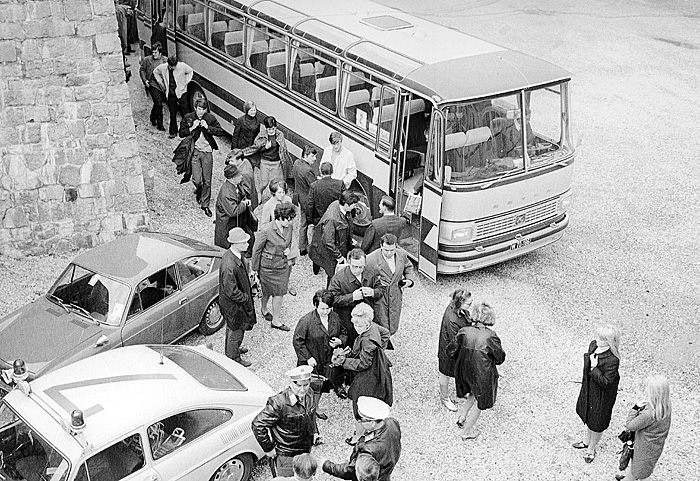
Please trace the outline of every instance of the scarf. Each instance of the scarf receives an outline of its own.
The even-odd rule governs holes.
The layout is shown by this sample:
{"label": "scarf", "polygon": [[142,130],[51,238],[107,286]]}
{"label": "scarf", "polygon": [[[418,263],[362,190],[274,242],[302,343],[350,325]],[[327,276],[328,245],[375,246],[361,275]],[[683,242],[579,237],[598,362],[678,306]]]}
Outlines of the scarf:
{"label": "scarf", "polygon": [[609,350],[610,348],[609,343],[606,341],[598,340],[596,341],[597,347],[595,351],[596,354],[600,354]]}

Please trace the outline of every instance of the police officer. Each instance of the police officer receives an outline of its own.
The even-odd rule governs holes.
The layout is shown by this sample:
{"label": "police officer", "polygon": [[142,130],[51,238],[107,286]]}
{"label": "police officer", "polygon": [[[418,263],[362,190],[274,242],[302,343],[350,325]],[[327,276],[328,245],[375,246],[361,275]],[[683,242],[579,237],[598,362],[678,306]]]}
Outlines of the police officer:
{"label": "police officer", "polygon": [[318,439],[318,429],[316,423],[316,409],[313,394],[310,388],[312,367],[308,365],[301,365],[285,373],[290,379],[290,385],[279,393],[274,395],[269,398],[265,407],[255,418],[252,423],[252,429],[256,439],[266,454],[271,460],[270,464],[273,476],[290,477],[294,475],[293,468],[293,458],[297,455],[310,452],[311,448]]}

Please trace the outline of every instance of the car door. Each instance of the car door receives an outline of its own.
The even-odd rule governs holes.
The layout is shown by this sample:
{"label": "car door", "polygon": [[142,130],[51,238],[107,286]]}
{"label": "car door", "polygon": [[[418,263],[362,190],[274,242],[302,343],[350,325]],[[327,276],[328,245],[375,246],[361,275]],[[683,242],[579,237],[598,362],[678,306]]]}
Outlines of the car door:
{"label": "car door", "polygon": [[142,435],[138,433],[133,433],[103,449],[96,453],[92,453],[79,467],[74,481],[160,481],[160,477],[149,462],[145,454]]}
{"label": "car door", "polygon": [[210,302],[216,298],[218,294],[218,276],[212,274],[212,270],[214,263],[214,257],[208,256],[193,256],[176,262],[175,267],[178,273],[180,287],[187,299],[187,324],[186,329],[188,331],[197,327],[202,319]]}

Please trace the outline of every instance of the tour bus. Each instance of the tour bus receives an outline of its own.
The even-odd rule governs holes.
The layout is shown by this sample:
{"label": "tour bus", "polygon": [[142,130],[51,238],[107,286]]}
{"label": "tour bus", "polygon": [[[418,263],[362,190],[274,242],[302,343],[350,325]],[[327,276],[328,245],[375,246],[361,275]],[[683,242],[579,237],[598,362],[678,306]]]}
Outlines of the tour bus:
{"label": "tour bus", "polygon": [[208,100],[211,110],[230,132],[246,101],[255,101],[259,116],[274,115],[288,140],[290,152],[298,157],[305,145],[327,148],[329,133],[337,130],[344,136],[343,145],[354,153],[359,175],[352,187],[365,195],[374,213],[382,195],[394,197],[399,215],[412,210],[411,221],[400,241],[425,275],[434,280],[436,275],[471,271],[523,255],[560,239],[566,226],[575,151],[570,126],[569,72],[549,63],[365,0],[294,0],[141,0],[138,13],[144,55],[149,53],[150,27],[162,13],[170,50],[196,72],[187,92],[189,103],[201,95]]}

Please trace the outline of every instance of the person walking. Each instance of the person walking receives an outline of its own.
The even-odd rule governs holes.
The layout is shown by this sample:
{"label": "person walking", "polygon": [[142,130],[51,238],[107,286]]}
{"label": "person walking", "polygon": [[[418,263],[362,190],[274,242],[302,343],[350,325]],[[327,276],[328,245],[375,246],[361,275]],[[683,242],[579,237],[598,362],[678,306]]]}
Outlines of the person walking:
{"label": "person walking", "polygon": [[[294,332],[293,345],[297,358],[297,366],[308,365],[312,367],[316,373],[325,377],[330,385],[334,387],[338,384],[342,384],[344,373],[343,368],[330,366],[333,349],[343,346],[347,344],[347,332],[341,324],[337,313],[332,311],[333,303],[333,294],[327,290],[319,290],[314,294],[313,299],[314,310],[303,316],[298,322]],[[313,393],[317,408],[316,413],[320,419],[327,420],[327,415],[321,411],[319,406],[322,390]]]}
{"label": "person walking", "polygon": [[310,454],[307,453],[294,456],[292,464],[293,468],[293,477],[284,477],[278,476],[273,478],[272,481],[313,481],[318,468],[318,464],[315,458]]}
{"label": "person walking", "polygon": [[496,366],[502,364],[505,359],[505,353],[502,348],[500,339],[490,327],[495,324],[496,317],[493,308],[488,304],[481,302],[473,306],[473,324],[461,328],[447,349],[447,354],[452,357],[456,357],[455,376],[457,396],[466,398],[458,418],[457,425],[465,428],[465,433],[461,436],[462,440],[474,439],[479,435],[474,427],[482,411],[491,408],[495,404],[498,384],[498,372]]}
{"label": "person walking", "polygon": [[399,422],[393,418],[389,417],[390,406],[382,400],[367,396],[358,397],[358,413],[365,433],[360,437],[351,454],[348,462],[342,463],[335,463],[326,459],[322,464],[322,470],[331,475],[343,479],[359,479],[357,466],[360,455],[370,455],[379,465],[378,481],[390,481],[392,473],[401,456],[401,431]]}
{"label": "person walking", "polygon": [[442,405],[450,411],[455,412],[459,411],[457,407],[450,398],[449,393],[449,384],[450,378],[455,378],[455,368],[456,360],[450,356],[447,352],[448,347],[456,336],[459,330],[471,324],[471,317],[468,310],[472,302],[471,297],[471,293],[463,289],[457,289],[452,293],[450,302],[443,315],[440,329],[438,347],[438,363],[439,379],[440,401]]}
{"label": "person walking", "polygon": [[586,432],[583,440],[573,444],[574,449],[587,449],[583,460],[588,464],[594,460],[596,453],[596,447],[604,432],[610,424],[612,412],[616,399],[619,381],[619,364],[620,356],[619,352],[620,332],[615,326],[610,324],[598,328],[595,332],[595,338],[590,344],[588,350],[584,355],[582,383],[576,406],[576,412],[586,427]]}
{"label": "person walking", "polygon": [[218,150],[218,145],[213,136],[219,136],[224,135],[224,131],[220,126],[217,119],[208,111],[208,103],[206,99],[200,98],[195,101],[194,112],[185,115],[181,123],[179,134],[182,139],[191,136],[194,143],[191,160],[192,176],[192,181],[195,186],[195,192],[196,200],[207,217],[212,217],[212,213],[209,207],[211,196],[211,185],[213,162],[213,150]]}
{"label": "person walking", "polygon": [[657,374],[647,377],[645,384],[645,390],[644,399],[636,403],[630,410],[626,422],[625,429],[634,433],[634,452],[627,475],[619,474],[614,477],[619,480],[629,481],[644,480],[649,478],[653,472],[655,466],[662,453],[671,425],[671,407],[669,382],[665,376]]}
{"label": "person walking", "polygon": [[[286,201],[275,207],[274,216],[275,220],[257,233],[251,261],[253,272],[258,273],[262,290],[261,311],[266,319],[271,322],[271,328],[289,332],[289,327],[281,321],[281,309],[283,298],[288,291],[291,264],[293,260],[291,256],[292,230],[292,220],[296,214],[294,206]],[[272,298],[272,314],[268,309],[268,302]]]}
{"label": "person walking", "polygon": [[321,163],[326,162],[330,162],[333,166],[333,171],[332,178],[342,180],[346,188],[349,188],[357,176],[357,170],[354,155],[351,151],[342,145],[343,137],[339,132],[333,131],[329,137],[330,146],[324,148]]}
{"label": "person walking", "polygon": [[385,288],[385,294],[375,302],[374,307],[375,315],[374,322],[388,329],[392,336],[398,331],[402,309],[403,289],[414,286],[414,272],[413,265],[405,251],[397,246],[398,239],[394,234],[386,233],[380,239],[380,249],[374,251],[366,257],[366,265],[378,274],[381,283]]}
{"label": "person walking", "polygon": [[271,181],[276,179],[285,181],[291,175],[292,161],[289,153],[284,135],[281,130],[277,128],[277,122],[274,117],[268,116],[263,121],[260,131],[253,144],[243,150],[244,156],[248,158],[257,154],[260,158],[260,181],[257,185],[259,199],[262,203],[264,190],[268,187]]}
{"label": "person walking", "polygon": [[395,215],[395,200],[388,196],[383,196],[379,204],[379,210],[381,217],[373,220],[367,228],[363,237],[361,247],[368,255],[379,248],[380,244],[380,240],[384,234],[392,234],[398,239],[400,239],[404,229],[409,223],[408,219],[402,216]]}
{"label": "person walking", "polygon": [[313,395],[310,389],[312,367],[307,365],[296,367],[286,372],[290,380],[289,385],[279,393],[270,397],[262,411],[252,420],[252,428],[254,436],[265,453],[271,460],[270,465],[273,477],[277,476],[288,477],[294,475],[293,464],[293,457],[310,452],[318,433]]}
{"label": "person walking", "polygon": [[229,231],[235,227],[241,227],[245,231],[247,230],[246,221],[250,204],[250,200],[246,199],[241,192],[240,185],[242,181],[242,176],[238,168],[234,165],[229,164],[224,169],[224,174],[225,180],[220,189],[217,198],[215,206],[216,215],[215,220],[215,228],[214,245],[227,249],[230,245],[227,238]]}
{"label": "person walking", "polygon": [[245,331],[251,330],[256,323],[256,318],[249,273],[247,262],[241,254],[246,250],[249,237],[241,228],[237,227],[229,231],[228,241],[230,245],[229,249],[224,253],[219,270],[219,307],[226,324],[225,355],[245,367],[249,367],[251,362],[242,358],[241,355],[249,351],[241,346]]}
{"label": "person walking", "polygon": [[[243,104],[243,115],[234,121],[234,130],[231,139],[231,146],[232,150],[237,149],[243,149],[252,146],[261,129],[261,121],[257,119],[257,108],[254,102],[248,101]],[[251,163],[254,167],[259,167],[259,157],[254,155],[250,157]]]}
{"label": "person walking", "polygon": [[249,201],[247,210],[244,217],[240,218],[242,228],[251,236],[248,249],[244,255],[249,259],[252,255],[252,250],[255,239],[255,233],[259,227],[259,222],[254,212],[258,205],[257,194],[255,186],[254,172],[249,160],[244,158],[240,150],[229,152],[225,161],[225,165],[235,165],[239,171],[241,176],[241,180],[238,184],[239,194],[242,199]]}
{"label": "person walking", "polygon": [[[342,181],[331,177],[333,172],[333,166],[328,161],[320,164],[320,178],[312,183],[309,188],[309,193],[307,203],[303,205],[307,219],[311,228],[310,237],[313,240],[313,234],[322,217],[332,202],[339,200],[344,189],[344,185]],[[314,276],[320,272],[320,266],[314,262],[313,265],[313,270]]]}
{"label": "person walking", "polygon": [[174,138],[178,133],[177,115],[178,109],[183,117],[188,110],[186,93],[187,87],[193,76],[193,71],[191,67],[185,63],[178,61],[176,53],[167,58],[167,63],[157,66],[154,70],[154,77],[166,97],[170,115],[169,128],[169,134],[170,138]]}
{"label": "person walking", "polygon": [[312,184],[317,180],[313,170],[313,166],[316,161],[317,155],[317,151],[314,147],[307,145],[304,148],[301,158],[296,160],[294,164],[293,171],[295,190],[298,196],[298,201],[301,207],[300,212],[299,243],[300,255],[305,256],[308,252],[308,232],[309,220],[306,214],[307,207],[309,200],[309,191]]}
{"label": "person walking", "polygon": [[165,99],[165,95],[157,81],[153,78],[153,73],[156,67],[167,62],[161,53],[162,46],[159,42],[152,46],[152,51],[151,55],[144,57],[141,61],[139,73],[145,88],[154,103],[150,113],[150,120],[151,124],[161,131],[165,130],[163,126],[163,104]]}
{"label": "person walking", "polygon": [[338,200],[331,203],[319,222],[314,228],[312,242],[309,248],[309,256],[312,262],[323,268],[327,276],[327,285],[330,285],[331,280],[335,274],[336,266],[345,262],[345,257],[352,247],[353,222],[351,212],[359,200],[358,194],[350,191],[344,191]]}

